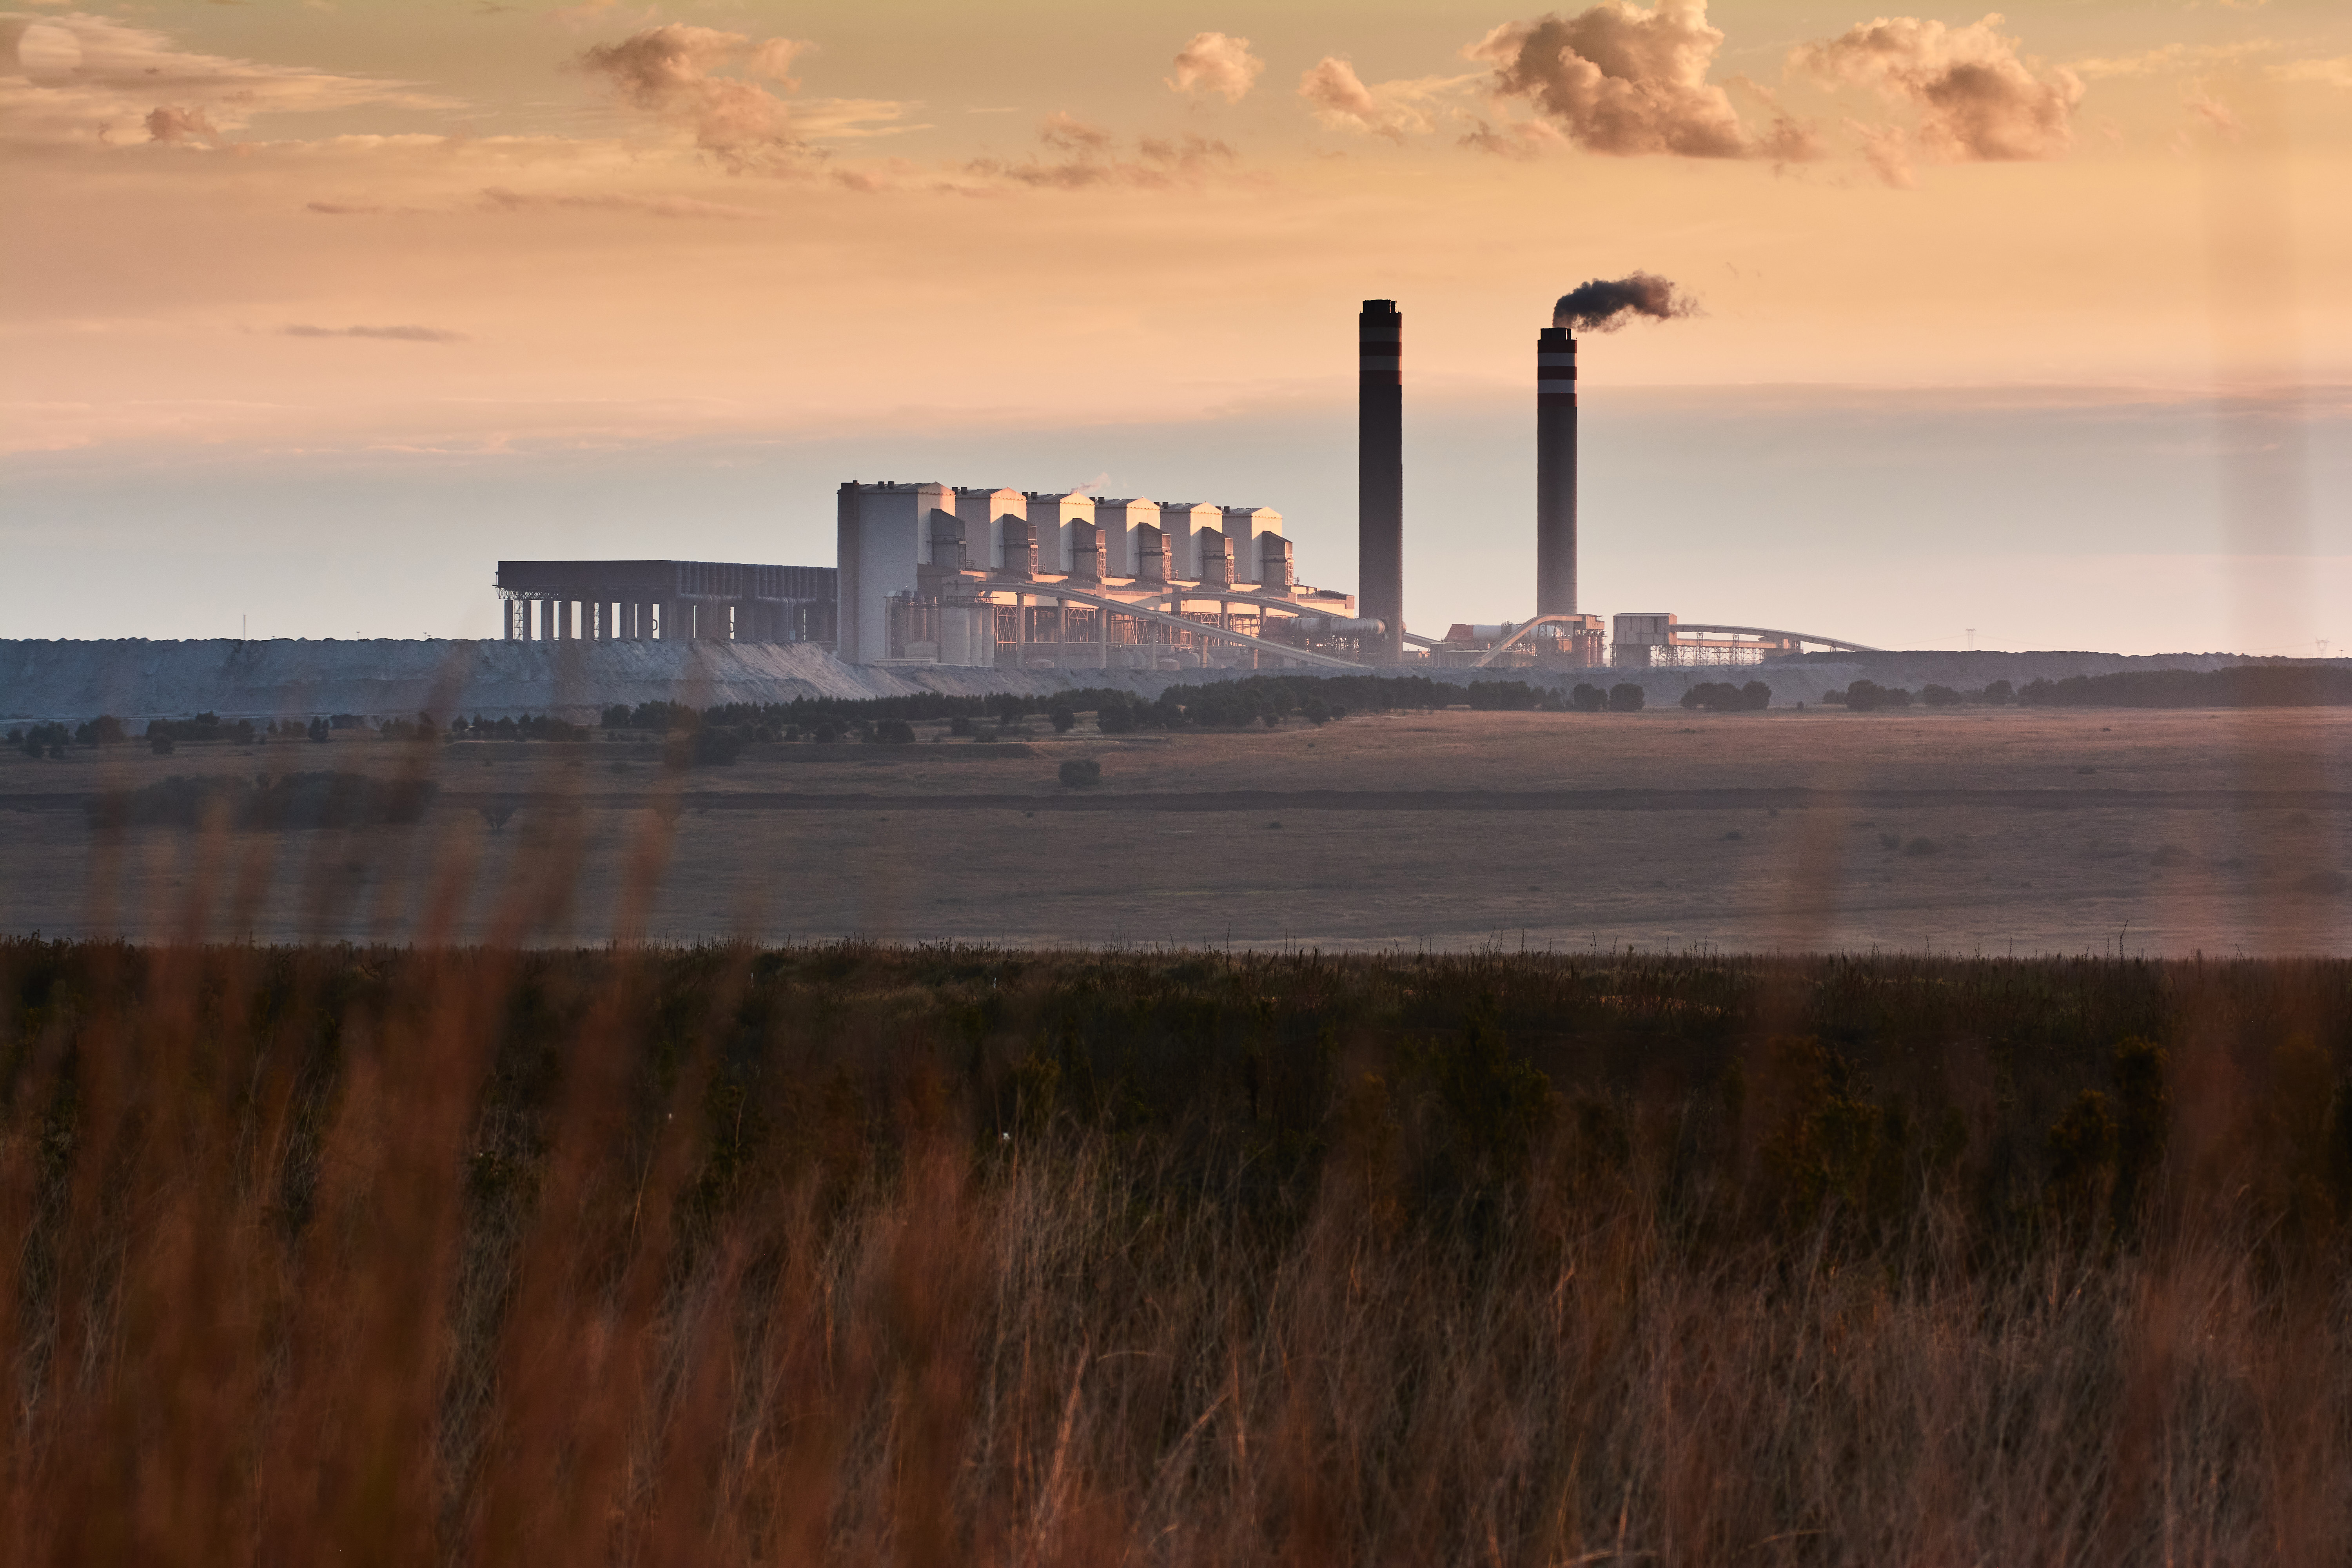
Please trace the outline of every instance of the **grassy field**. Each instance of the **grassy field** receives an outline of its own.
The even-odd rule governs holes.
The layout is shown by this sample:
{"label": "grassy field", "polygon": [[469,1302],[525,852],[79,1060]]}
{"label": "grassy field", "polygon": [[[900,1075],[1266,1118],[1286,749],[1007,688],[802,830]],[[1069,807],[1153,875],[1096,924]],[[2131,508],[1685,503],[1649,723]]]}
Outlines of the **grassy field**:
{"label": "grassy field", "polygon": [[[457,937],[953,941],[1055,945],[1317,946],[1328,951],[1697,949],[2293,954],[2344,952],[2352,923],[2352,710],[1950,710],[1937,711],[1706,713],[1397,712],[1243,731],[1104,736],[1087,720],[1065,738],[1033,719],[1025,746],[925,737],[912,745],[750,745],[733,765],[670,772],[649,743],[414,745],[341,731],[331,743],[186,744],[166,758],[131,745],[39,761],[0,756],[0,930],[91,936],[399,941],[434,932]],[[272,831],[90,825],[89,797],[181,776],[324,769],[436,784],[433,807],[415,825]],[[1066,791],[1055,776],[1071,757],[1101,763],[1099,787]]]}
{"label": "grassy field", "polygon": [[1066,953],[859,946],[542,952],[124,946],[0,941],[0,1218],[16,1267],[0,1316],[13,1405],[0,1434],[0,1556],[12,1563],[2335,1563],[2352,1527],[2352,962]]}

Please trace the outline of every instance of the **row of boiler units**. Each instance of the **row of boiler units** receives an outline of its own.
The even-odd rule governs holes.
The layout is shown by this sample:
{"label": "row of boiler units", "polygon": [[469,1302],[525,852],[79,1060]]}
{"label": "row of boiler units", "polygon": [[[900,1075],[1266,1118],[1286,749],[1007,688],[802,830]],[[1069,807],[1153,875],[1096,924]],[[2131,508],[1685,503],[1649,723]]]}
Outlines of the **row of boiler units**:
{"label": "row of boiler units", "polygon": [[1189,668],[1281,658],[1263,642],[1299,642],[1354,626],[1350,596],[1300,585],[1280,512],[1268,509],[925,483],[847,481],[837,490],[837,655],[846,662]]}

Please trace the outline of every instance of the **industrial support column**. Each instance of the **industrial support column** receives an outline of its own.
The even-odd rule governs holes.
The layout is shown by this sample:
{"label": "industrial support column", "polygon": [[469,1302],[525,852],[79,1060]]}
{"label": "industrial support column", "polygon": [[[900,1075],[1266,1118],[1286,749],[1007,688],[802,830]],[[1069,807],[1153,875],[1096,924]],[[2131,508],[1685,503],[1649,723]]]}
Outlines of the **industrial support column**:
{"label": "industrial support column", "polygon": [[1575,341],[1567,328],[1552,327],[1540,330],[1538,348],[1537,553],[1537,614],[1570,615],[1578,613],[1578,413]]}
{"label": "industrial support column", "polygon": [[1363,645],[1371,663],[1398,663],[1402,652],[1402,501],[1401,341],[1402,318],[1393,300],[1365,300],[1360,316],[1359,547],[1360,615],[1381,621],[1384,631]]}

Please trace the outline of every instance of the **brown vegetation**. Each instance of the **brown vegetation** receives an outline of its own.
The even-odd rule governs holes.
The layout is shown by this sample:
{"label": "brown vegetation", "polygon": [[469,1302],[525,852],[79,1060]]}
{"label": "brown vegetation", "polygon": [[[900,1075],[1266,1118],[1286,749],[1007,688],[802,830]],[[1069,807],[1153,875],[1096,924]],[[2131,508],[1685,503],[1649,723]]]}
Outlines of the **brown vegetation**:
{"label": "brown vegetation", "polygon": [[14,1402],[0,1437],[0,1553],[12,1563],[2326,1563],[2352,1535],[2346,1249],[2352,1222],[2352,963],[1048,955],[857,948],[577,953],[133,947],[0,942],[0,1216],[16,1268],[0,1317]]}

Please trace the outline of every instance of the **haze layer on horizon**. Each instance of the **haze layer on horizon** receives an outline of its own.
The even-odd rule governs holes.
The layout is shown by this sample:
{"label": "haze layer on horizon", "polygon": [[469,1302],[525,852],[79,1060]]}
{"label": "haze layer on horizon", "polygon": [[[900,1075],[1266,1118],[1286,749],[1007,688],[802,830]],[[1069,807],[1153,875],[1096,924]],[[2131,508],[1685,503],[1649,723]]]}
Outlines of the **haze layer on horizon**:
{"label": "haze layer on horizon", "polygon": [[426,7],[261,2],[0,15],[1,133],[16,227],[0,321],[5,554],[38,590],[8,597],[4,636],[330,636],[486,633],[496,559],[562,553],[828,562],[834,483],[891,477],[1275,505],[1288,516],[1307,580],[1353,589],[1352,313],[1361,298],[1395,297],[1407,313],[1408,620],[1419,630],[1532,608],[1532,335],[1570,287],[1643,268],[1675,279],[1699,313],[1585,339],[1585,607],[1794,626],[1887,645],[2199,648],[2295,654],[2352,631],[2352,13],[2318,0],[2161,8],[2095,2],[1892,17],[1789,4],[1609,5],[1560,13],[1465,5],[926,8],[836,4]]}

